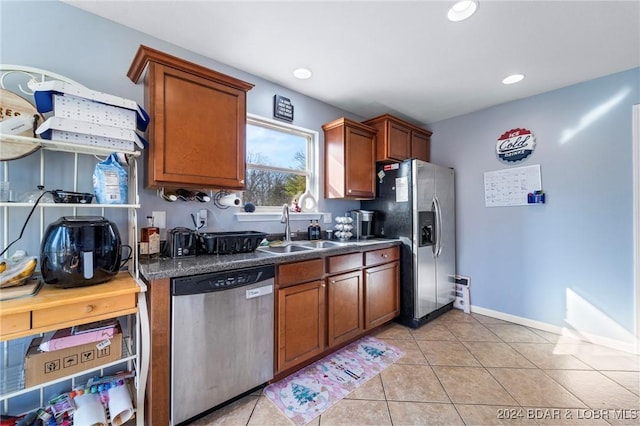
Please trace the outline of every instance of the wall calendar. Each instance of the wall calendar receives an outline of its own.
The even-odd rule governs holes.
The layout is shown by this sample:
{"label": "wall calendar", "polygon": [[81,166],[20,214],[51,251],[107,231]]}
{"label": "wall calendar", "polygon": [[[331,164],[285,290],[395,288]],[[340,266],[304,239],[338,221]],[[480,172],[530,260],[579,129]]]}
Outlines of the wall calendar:
{"label": "wall calendar", "polygon": [[528,205],[528,194],[542,189],[541,181],[540,164],[536,165],[485,172],[484,173],[485,206],[490,207]]}

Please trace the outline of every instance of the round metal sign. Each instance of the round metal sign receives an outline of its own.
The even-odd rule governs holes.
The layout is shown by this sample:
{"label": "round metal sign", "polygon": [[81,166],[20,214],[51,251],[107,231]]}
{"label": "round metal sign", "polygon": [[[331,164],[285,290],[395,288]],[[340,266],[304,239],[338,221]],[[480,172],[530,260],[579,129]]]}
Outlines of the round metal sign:
{"label": "round metal sign", "polygon": [[509,130],[500,136],[496,144],[496,153],[499,159],[506,162],[516,162],[524,160],[533,153],[535,146],[535,139],[533,134],[530,130],[522,128],[518,128]]}

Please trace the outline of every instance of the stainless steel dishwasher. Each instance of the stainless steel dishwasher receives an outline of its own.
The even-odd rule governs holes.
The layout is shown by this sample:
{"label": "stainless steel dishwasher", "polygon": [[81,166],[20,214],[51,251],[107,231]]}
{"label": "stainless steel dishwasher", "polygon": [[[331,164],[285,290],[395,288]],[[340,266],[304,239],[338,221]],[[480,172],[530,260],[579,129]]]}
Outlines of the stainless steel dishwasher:
{"label": "stainless steel dishwasher", "polygon": [[273,266],[267,266],[171,279],[172,303],[171,388],[171,410],[172,424],[176,425],[204,413],[212,408],[265,383],[273,378],[274,330],[274,300],[273,289],[275,270]]}

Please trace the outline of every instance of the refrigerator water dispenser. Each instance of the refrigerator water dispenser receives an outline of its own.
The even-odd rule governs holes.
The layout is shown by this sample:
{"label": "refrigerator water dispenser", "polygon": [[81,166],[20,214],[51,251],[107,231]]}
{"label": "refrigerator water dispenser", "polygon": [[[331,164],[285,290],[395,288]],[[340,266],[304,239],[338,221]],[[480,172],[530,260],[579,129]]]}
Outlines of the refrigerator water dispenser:
{"label": "refrigerator water dispenser", "polygon": [[434,212],[430,211],[418,211],[419,246],[433,246],[435,243],[435,219]]}

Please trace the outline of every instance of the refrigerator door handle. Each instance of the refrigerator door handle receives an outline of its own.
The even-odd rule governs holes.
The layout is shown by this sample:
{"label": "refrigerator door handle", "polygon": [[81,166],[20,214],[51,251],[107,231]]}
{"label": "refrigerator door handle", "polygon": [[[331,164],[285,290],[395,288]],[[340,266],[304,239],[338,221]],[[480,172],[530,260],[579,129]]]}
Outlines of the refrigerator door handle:
{"label": "refrigerator door handle", "polygon": [[434,214],[434,221],[435,221],[434,225],[435,231],[432,236],[433,240],[433,244],[431,245],[432,253],[434,258],[437,257],[437,249],[438,241],[439,239],[437,234],[438,230],[437,219],[436,220],[437,212],[437,201],[435,197],[432,200],[431,210]]}
{"label": "refrigerator door handle", "polygon": [[441,240],[442,234],[442,220],[440,204],[438,198],[434,197],[435,214],[436,228],[436,233],[435,256],[437,257],[441,254],[442,250]]}

